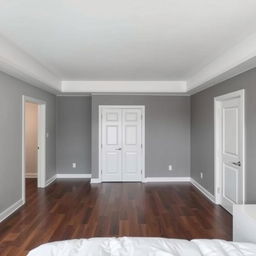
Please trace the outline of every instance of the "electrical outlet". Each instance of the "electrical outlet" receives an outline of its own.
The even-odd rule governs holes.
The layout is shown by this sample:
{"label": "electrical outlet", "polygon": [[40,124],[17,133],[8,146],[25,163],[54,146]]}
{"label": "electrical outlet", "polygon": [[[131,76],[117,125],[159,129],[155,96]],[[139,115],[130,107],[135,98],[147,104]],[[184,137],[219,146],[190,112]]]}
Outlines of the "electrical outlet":
{"label": "electrical outlet", "polygon": [[76,168],[76,163],[72,163],[72,167],[75,168]]}
{"label": "electrical outlet", "polygon": [[203,179],[203,172],[200,173],[200,178]]}
{"label": "electrical outlet", "polygon": [[169,171],[172,171],[173,170],[172,165],[169,165],[168,168]]}

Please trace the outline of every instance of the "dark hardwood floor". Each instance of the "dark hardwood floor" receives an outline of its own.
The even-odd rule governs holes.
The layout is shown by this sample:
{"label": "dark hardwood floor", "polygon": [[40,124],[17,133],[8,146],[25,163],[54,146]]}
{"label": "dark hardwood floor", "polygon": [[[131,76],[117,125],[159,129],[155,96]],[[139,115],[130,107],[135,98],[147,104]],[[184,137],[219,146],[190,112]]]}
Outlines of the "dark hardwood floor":
{"label": "dark hardwood floor", "polygon": [[45,189],[36,189],[36,179],[27,179],[26,184],[26,193],[27,203],[17,212],[0,224],[0,256],[23,256],[31,249],[43,243],[59,240],[81,238],[112,236],[145,236],[189,239],[200,238],[215,238],[231,240],[232,236],[232,216],[220,207],[213,204],[209,201],[189,183],[153,183],[149,184],[131,183],[109,183],[90,185],[89,181],[81,180],[59,180]]}

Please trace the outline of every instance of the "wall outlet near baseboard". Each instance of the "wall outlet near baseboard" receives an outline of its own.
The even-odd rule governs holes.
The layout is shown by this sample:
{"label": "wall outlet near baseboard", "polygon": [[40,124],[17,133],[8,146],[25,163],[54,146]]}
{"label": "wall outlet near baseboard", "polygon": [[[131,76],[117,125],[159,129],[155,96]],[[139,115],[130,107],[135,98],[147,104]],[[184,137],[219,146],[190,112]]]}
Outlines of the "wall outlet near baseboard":
{"label": "wall outlet near baseboard", "polygon": [[169,165],[168,168],[169,171],[172,171],[173,169],[172,165]]}
{"label": "wall outlet near baseboard", "polygon": [[203,179],[203,172],[200,173],[200,178]]}
{"label": "wall outlet near baseboard", "polygon": [[72,168],[76,168],[76,163],[72,163]]}

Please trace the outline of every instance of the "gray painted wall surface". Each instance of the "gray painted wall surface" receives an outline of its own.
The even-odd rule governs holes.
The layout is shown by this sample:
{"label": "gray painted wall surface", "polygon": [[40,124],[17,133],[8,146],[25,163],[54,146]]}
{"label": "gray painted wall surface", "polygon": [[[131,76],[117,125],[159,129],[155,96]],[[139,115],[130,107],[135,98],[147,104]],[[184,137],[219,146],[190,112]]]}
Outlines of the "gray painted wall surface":
{"label": "gray painted wall surface", "polygon": [[[245,100],[246,122],[246,162],[247,166],[246,171],[246,199],[247,203],[256,203],[256,191],[255,187],[256,175],[255,161],[256,157],[256,69],[253,69],[242,74],[192,96],[191,101],[191,177],[200,183],[209,191],[214,195],[214,97],[245,88]],[[200,171],[204,171],[204,179],[200,180]]]}
{"label": "gray painted wall surface", "polygon": [[[167,96],[123,96],[93,95],[92,100],[92,178],[98,178],[98,133],[99,129],[98,124],[98,105],[145,105],[145,135],[146,147],[145,151],[146,157],[145,161],[146,177],[183,177],[190,176],[190,98],[185,96],[180,97],[176,96],[171,97]],[[173,172],[168,172],[168,165],[173,164]]]}
{"label": "gray painted wall surface", "polygon": [[31,86],[21,81],[0,72],[0,154],[0,212],[6,209],[16,202],[21,199],[22,193],[22,114],[22,95],[24,95],[40,99],[47,102],[46,117],[46,131],[50,134],[46,141],[46,149],[47,153],[46,158],[46,178],[48,179],[56,173],[56,134],[55,136],[56,128],[55,115],[56,97],[53,95]]}
{"label": "gray painted wall surface", "polygon": [[[57,161],[57,173],[66,174],[86,174],[91,173],[91,97],[57,97],[57,148],[56,153]],[[73,162],[77,163],[77,168],[75,169],[72,168],[72,164]]]}

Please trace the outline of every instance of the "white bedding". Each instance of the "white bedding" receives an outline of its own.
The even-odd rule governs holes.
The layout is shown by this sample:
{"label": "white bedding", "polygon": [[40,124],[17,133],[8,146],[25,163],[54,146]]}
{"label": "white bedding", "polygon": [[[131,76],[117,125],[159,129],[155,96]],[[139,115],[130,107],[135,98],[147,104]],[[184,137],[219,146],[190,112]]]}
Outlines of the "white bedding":
{"label": "white bedding", "polygon": [[194,240],[190,241],[174,239],[154,238],[138,238],[124,237],[122,238],[96,238],[64,241],[60,242],[55,242],[42,245],[32,250],[27,256],[129,256],[204,256],[256,256],[256,244],[226,242],[221,240]]}

